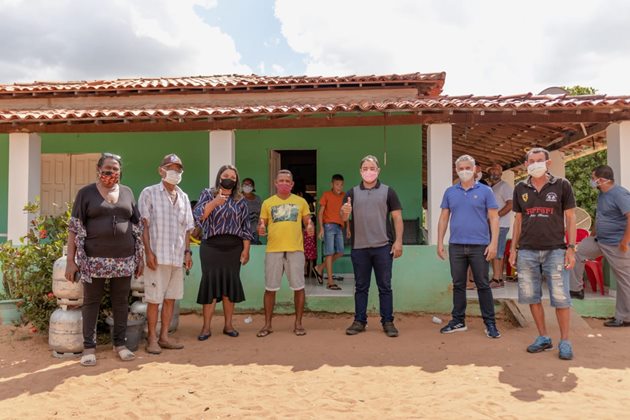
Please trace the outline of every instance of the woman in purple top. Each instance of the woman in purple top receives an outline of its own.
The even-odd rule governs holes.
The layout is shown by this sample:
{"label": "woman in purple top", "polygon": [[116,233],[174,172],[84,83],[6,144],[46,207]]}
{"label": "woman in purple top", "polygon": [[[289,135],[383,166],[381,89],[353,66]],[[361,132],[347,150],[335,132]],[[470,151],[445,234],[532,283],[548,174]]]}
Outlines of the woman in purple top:
{"label": "woman in purple top", "polygon": [[96,364],[95,350],[96,324],[106,281],[109,280],[114,324],[114,349],[122,361],[133,360],[136,356],[125,346],[129,296],[131,275],[138,277],[143,273],[144,261],[144,251],[142,239],[142,228],[139,214],[132,191],[129,187],[119,184],[122,164],[120,156],[107,153],[103,153],[97,164],[98,182],[86,186],[79,190],[75,199],[69,225],[67,266],[65,275],[67,280],[72,281],[79,279],[84,283],[84,303],[82,307],[84,346],[81,364],[85,366],[92,366]]}
{"label": "woman in purple top", "polygon": [[231,337],[236,337],[240,334],[232,327],[232,319],[234,304],[246,300],[240,278],[240,267],[248,262],[252,235],[247,204],[240,191],[238,170],[232,165],[224,165],[218,170],[214,188],[203,190],[193,213],[196,224],[201,227],[203,232],[200,253],[202,276],[199,288],[197,303],[203,305],[204,324],[197,340],[204,341],[211,336],[211,321],[217,301],[222,301],[225,321],[223,333]]}

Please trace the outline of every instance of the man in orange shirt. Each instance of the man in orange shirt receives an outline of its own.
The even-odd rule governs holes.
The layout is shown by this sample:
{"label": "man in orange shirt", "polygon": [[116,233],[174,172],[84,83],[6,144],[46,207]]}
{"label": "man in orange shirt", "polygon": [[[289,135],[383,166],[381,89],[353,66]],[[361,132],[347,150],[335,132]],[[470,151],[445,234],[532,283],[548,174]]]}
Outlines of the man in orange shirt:
{"label": "man in orange shirt", "polygon": [[343,256],[344,252],[344,241],[343,228],[346,227],[346,234],[349,239],[350,235],[349,225],[342,221],[340,212],[343,204],[344,190],[344,180],[343,176],[339,174],[332,175],[331,186],[331,190],[324,192],[320,201],[320,207],[318,215],[319,232],[318,238],[324,242],[324,254],[325,258],[323,263],[315,266],[312,273],[317,277],[319,283],[323,285],[323,270],[325,266],[328,275],[327,282],[327,288],[331,290],[342,290],[334,281],[335,280],[332,269],[334,261]]}

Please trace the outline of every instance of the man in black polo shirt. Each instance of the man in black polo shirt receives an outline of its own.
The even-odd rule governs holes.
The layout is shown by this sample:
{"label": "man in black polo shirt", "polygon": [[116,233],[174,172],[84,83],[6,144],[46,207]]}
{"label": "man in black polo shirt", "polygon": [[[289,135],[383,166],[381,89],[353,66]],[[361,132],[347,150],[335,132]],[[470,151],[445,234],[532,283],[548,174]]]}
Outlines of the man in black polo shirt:
{"label": "man in black polo shirt", "polygon": [[[569,326],[571,301],[569,290],[569,270],[575,265],[575,243],[576,237],[575,200],[571,184],[565,179],[555,177],[547,172],[550,163],[548,150],[533,147],[526,155],[526,163],[529,177],[515,186],[513,200],[513,210],[515,214],[512,241],[509,260],[512,265],[517,261],[519,303],[529,304],[539,335],[527,349],[530,354],[552,349],[552,339],[547,335],[543,308],[541,303],[543,278],[547,282],[551,305],[555,307],[561,335],[559,346],[559,358],[566,360],[573,359],[573,352],[569,337]],[[568,244],[565,243],[565,225]]]}

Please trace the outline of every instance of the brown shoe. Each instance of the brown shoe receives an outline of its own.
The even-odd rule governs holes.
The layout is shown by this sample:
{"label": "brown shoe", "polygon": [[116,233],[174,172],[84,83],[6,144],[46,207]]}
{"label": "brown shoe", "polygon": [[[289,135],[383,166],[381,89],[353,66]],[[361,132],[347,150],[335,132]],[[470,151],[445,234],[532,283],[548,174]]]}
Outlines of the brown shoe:
{"label": "brown shoe", "polygon": [[145,348],[146,352],[152,354],[160,354],[162,351],[162,349],[156,340],[152,342],[148,342],[146,347]]}
{"label": "brown shoe", "polygon": [[500,279],[492,279],[489,284],[490,288],[499,288],[504,287],[504,281]]}
{"label": "brown shoe", "polygon": [[180,343],[173,341],[168,340],[170,341],[158,341],[158,343],[161,348],[168,349],[172,349],[176,350],[183,349],[184,345]]}

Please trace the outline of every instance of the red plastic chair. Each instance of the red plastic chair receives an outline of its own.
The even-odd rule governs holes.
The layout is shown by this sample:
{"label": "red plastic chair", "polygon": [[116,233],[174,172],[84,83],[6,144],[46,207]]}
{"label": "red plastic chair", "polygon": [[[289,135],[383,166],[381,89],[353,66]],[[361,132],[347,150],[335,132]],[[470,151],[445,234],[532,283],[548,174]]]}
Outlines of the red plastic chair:
{"label": "red plastic chair", "polygon": [[603,295],[605,294],[604,285],[603,263],[602,261],[603,257],[599,256],[596,260],[590,260],[585,262],[585,272],[590,282],[593,292],[597,292],[598,287],[600,289],[600,293]]}
{"label": "red plastic chair", "polygon": [[505,268],[506,277],[513,277],[514,273],[514,269],[510,263],[509,262],[509,258],[511,243],[511,239],[506,240],[506,246],[505,248],[503,260],[504,260],[504,270]]}

